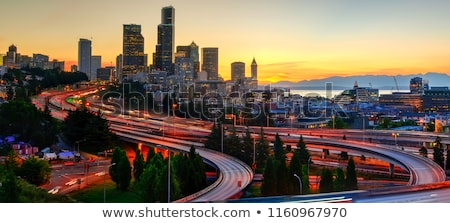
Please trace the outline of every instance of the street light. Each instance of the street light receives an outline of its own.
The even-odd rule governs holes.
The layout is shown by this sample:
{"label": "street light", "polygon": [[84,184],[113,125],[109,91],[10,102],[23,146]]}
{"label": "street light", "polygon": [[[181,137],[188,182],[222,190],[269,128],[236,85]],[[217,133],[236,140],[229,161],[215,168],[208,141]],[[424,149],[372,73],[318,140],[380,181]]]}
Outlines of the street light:
{"label": "street light", "polygon": [[296,174],[294,174],[294,178],[295,176],[298,180],[299,181],[300,195],[302,194],[302,182],[300,177]]}
{"label": "street light", "polygon": [[[105,169],[105,174],[103,175],[104,183],[104,203],[106,203],[106,171]],[[112,163],[112,164],[108,166],[108,169],[112,166],[116,165],[116,163]]]}
{"label": "street light", "polygon": [[397,138],[399,135],[399,133],[392,133],[392,137],[393,135],[395,140],[395,144],[397,147]]}
{"label": "street light", "polygon": [[80,153],[79,144],[81,142],[83,142],[87,140],[88,139],[81,139],[83,140],[79,140],[75,142],[77,145],[78,153]]}

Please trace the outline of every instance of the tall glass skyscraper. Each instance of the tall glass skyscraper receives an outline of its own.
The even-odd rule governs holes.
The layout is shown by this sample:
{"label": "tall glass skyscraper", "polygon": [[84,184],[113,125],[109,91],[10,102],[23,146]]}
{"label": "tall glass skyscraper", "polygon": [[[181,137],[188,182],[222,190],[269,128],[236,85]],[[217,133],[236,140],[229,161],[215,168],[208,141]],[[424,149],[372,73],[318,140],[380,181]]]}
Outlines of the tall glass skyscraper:
{"label": "tall glass skyscraper", "polygon": [[80,39],[78,45],[78,71],[82,72],[86,74],[89,80],[91,80],[91,58],[92,54],[91,41],[87,39]]}
{"label": "tall glass skyscraper", "polygon": [[174,44],[174,40],[175,32],[174,28],[175,18],[175,10],[171,5],[166,7],[162,8],[161,17],[161,24],[158,25],[158,36],[157,40],[156,51],[153,63],[155,69],[159,70],[166,71],[170,74],[173,74],[173,66]]}
{"label": "tall glass skyscraper", "polygon": [[146,64],[145,65],[144,44],[144,38],[141,33],[141,25],[131,24],[125,24],[123,28],[123,43],[122,66],[122,78],[125,79],[130,77],[138,72],[144,72]]}
{"label": "tall glass skyscraper", "polygon": [[206,71],[207,73],[207,79],[210,80],[218,80],[218,48],[211,48],[207,47],[209,48],[202,48],[202,71]]}

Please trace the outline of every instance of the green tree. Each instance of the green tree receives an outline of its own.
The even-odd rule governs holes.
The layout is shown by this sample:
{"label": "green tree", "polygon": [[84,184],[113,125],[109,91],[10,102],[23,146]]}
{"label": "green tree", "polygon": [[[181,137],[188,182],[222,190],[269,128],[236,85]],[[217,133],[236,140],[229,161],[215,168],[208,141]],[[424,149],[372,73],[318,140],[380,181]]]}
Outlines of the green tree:
{"label": "green tree", "polygon": [[5,203],[15,203],[19,201],[19,196],[21,192],[21,189],[18,184],[17,180],[16,175],[13,170],[13,168],[5,168],[1,163],[0,165],[0,180],[1,184],[0,189],[0,202]]}
{"label": "green tree", "polygon": [[20,168],[21,177],[30,183],[39,186],[48,182],[49,182],[51,173],[51,168],[48,162],[34,157],[31,157],[25,160],[24,160]]}
{"label": "green tree", "polygon": [[215,124],[214,124],[211,129],[211,133],[207,136],[205,143],[204,143],[206,148],[218,151],[221,151],[221,143],[220,143],[222,139],[222,124],[218,124],[220,125],[218,126]]}
{"label": "green tree", "polygon": [[428,151],[426,147],[424,146],[422,146],[419,150],[419,154],[423,156],[424,157],[428,157]]}
{"label": "green tree", "polygon": [[264,168],[265,164],[266,161],[269,155],[269,151],[270,147],[268,141],[266,140],[263,128],[261,127],[260,133],[258,141],[256,145],[256,172],[261,173]]}
{"label": "green tree", "polygon": [[354,190],[358,189],[357,182],[357,177],[355,164],[353,158],[354,157],[350,157],[347,164],[347,169],[346,171],[347,173],[345,181],[345,186],[347,190]]}
{"label": "green tree", "polygon": [[345,189],[345,174],[342,168],[338,167],[337,169],[336,167],[336,176],[334,180],[334,187],[333,187],[335,191],[344,191]]}
{"label": "green tree", "polygon": [[308,163],[310,160],[311,156],[309,150],[307,148],[302,135],[301,134],[298,142],[296,146],[297,146],[297,150],[299,154],[299,159],[300,157],[301,164],[308,164]]}
{"label": "green tree", "polygon": [[281,161],[285,161],[286,157],[285,156],[285,152],[283,146],[284,148],[284,143],[281,139],[281,138],[278,133],[276,133],[275,138],[274,144],[273,147],[274,151],[275,159]]}
{"label": "green tree", "polygon": [[433,150],[433,156],[434,162],[435,162],[442,167],[444,167],[444,151],[443,146],[441,142],[441,138],[438,136],[435,141],[434,143]]}
{"label": "green tree", "polygon": [[136,181],[139,181],[140,177],[142,174],[143,173],[145,164],[143,156],[139,149],[136,149],[136,153],[135,158],[133,162],[133,175]]}
{"label": "green tree", "polygon": [[278,195],[277,192],[277,178],[275,165],[275,161],[273,158],[273,156],[269,156],[266,162],[263,175],[263,181],[261,187],[261,193],[265,196],[271,196]]}
{"label": "green tree", "polygon": [[120,154],[122,154],[123,155],[119,158],[119,162],[114,166],[117,166],[118,180],[116,183],[118,188],[123,191],[126,191],[128,188],[130,184],[131,178],[131,167],[130,162],[125,152]]}
{"label": "green tree", "polygon": [[[294,176],[295,174],[299,176],[299,177],[303,179],[302,165],[301,162],[300,157],[299,150],[295,150],[293,153],[293,155],[289,164],[289,176]],[[289,193],[292,194],[297,194],[299,190],[299,188],[297,180],[293,177],[291,177],[289,181],[289,185],[290,185],[289,189]]]}
{"label": "green tree", "polygon": [[331,170],[327,168],[323,168],[321,172],[321,176],[319,188],[320,193],[325,193],[332,192],[333,190],[333,174]]}

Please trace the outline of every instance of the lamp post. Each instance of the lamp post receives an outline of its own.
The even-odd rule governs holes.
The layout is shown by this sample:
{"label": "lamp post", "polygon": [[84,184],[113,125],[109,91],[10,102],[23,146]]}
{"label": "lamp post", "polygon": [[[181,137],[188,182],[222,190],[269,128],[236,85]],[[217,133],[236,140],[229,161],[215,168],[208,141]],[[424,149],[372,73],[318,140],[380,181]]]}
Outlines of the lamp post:
{"label": "lamp post", "polygon": [[395,144],[397,147],[397,138],[399,134],[397,133],[392,133],[392,136],[394,136]]}
{"label": "lamp post", "polygon": [[[104,183],[104,203],[106,203],[106,171],[105,169],[105,174],[103,175]],[[113,163],[109,165],[108,168],[108,169],[112,166],[116,165],[116,163]]]}
{"label": "lamp post", "polygon": [[300,195],[302,194],[302,182],[300,177],[296,174],[294,174],[294,178],[295,176],[298,180],[299,181]]}
{"label": "lamp post", "polygon": [[221,151],[223,154],[223,140],[224,128],[222,122],[221,124]]}
{"label": "lamp post", "polygon": [[83,142],[87,140],[85,139],[81,139],[83,140],[79,140],[75,142],[77,145],[78,153],[80,153],[79,144],[81,142]]}

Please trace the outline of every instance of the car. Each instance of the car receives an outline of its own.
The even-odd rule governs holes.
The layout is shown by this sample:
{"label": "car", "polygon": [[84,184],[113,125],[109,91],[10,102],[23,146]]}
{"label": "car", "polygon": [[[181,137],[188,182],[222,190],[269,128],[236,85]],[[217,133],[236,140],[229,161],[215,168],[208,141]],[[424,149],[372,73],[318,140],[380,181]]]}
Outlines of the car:
{"label": "car", "polygon": [[49,194],[57,194],[58,193],[60,188],[62,187],[59,186],[57,186],[48,191]]}
{"label": "car", "polygon": [[72,180],[65,183],[66,186],[70,186],[76,184],[77,182],[77,180]]}

